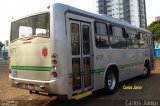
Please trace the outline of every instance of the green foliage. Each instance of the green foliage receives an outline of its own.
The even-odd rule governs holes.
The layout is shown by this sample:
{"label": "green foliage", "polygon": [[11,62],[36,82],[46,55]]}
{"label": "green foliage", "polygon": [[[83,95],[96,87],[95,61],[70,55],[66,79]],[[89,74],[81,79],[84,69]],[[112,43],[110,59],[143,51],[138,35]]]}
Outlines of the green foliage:
{"label": "green foliage", "polygon": [[154,36],[156,41],[159,42],[160,42],[160,20],[156,21],[155,21],[150,24],[147,28],[153,35]]}

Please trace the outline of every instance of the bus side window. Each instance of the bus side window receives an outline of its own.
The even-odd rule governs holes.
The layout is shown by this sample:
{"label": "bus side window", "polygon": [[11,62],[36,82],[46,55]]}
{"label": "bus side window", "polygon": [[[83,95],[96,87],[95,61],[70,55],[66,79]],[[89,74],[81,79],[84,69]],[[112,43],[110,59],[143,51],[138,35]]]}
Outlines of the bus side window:
{"label": "bus side window", "polygon": [[153,44],[153,39],[151,35],[152,34],[147,33],[148,41],[148,45],[151,49],[154,45]]}
{"label": "bus side window", "polygon": [[124,29],[120,27],[114,26],[112,31],[113,33],[112,32],[113,36],[112,35],[110,36],[111,46],[113,48],[126,48],[126,37],[125,36],[127,35],[124,35],[125,33]]}
{"label": "bus side window", "polygon": [[72,55],[79,55],[80,53],[80,40],[79,35],[80,37],[79,32],[79,24],[73,23],[71,25],[71,39],[72,51]]}
{"label": "bus side window", "polygon": [[128,48],[139,48],[139,42],[138,38],[139,40],[137,32],[134,30],[129,29],[127,30],[128,36],[129,36],[127,40],[127,44]]}
{"label": "bus side window", "polygon": [[111,24],[109,24],[109,29],[108,27],[109,31],[107,32],[109,32],[109,36],[112,36],[113,34],[113,28]]}
{"label": "bus side window", "polygon": [[126,40],[127,38],[128,37],[125,29],[123,27],[122,29],[123,36]]}
{"label": "bus side window", "polygon": [[99,48],[108,48],[109,46],[109,40],[108,36],[107,25],[105,23],[99,22],[95,22],[95,39],[96,47]]}
{"label": "bus side window", "polygon": [[146,35],[147,34],[141,33],[140,34],[140,41],[139,39],[140,48],[142,48],[142,49],[147,47],[148,45],[148,39]]}
{"label": "bus side window", "polygon": [[147,35],[148,37],[149,46],[150,48],[154,48],[154,41],[152,35],[148,33]]}
{"label": "bus side window", "polygon": [[138,40],[140,40],[140,32],[138,32],[137,37]]}

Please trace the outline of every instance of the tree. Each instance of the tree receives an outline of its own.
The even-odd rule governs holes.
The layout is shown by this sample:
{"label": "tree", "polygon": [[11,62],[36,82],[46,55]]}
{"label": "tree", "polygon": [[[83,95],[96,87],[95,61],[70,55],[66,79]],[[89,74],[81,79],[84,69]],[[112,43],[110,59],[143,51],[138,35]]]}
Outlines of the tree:
{"label": "tree", "polygon": [[154,36],[156,41],[159,42],[160,42],[160,20],[158,20],[153,22],[146,28],[154,35],[152,36]]}

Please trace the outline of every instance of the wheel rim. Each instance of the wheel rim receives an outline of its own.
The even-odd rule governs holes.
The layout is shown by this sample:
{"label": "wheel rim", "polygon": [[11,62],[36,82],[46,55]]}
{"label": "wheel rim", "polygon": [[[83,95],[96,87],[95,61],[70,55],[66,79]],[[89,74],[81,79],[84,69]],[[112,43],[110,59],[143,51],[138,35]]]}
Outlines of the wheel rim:
{"label": "wheel rim", "polygon": [[143,74],[144,76],[147,75],[148,71],[149,70],[145,67],[144,66]]}
{"label": "wheel rim", "polygon": [[110,73],[108,76],[108,85],[109,89],[113,90],[115,87],[116,83],[116,79],[114,74]]}

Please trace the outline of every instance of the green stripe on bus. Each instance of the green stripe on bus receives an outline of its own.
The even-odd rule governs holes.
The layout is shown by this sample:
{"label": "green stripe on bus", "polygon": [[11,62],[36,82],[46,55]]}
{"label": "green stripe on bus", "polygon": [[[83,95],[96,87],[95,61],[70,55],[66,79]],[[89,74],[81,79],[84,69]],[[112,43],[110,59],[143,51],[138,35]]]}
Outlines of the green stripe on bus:
{"label": "green stripe on bus", "polygon": [[[129,64],[119,65],[119,68],[125,68],[134,66],[144,64],[144,61],[139,61],[141,62],[137,62]],[[105,68],[101,68],[103,69],[96,69],[92,70],[92,73],[97,73],[106,71],[105,70]]]}
{"label": "green stripe on bus", "polygon": [[97,73],[106,71],[105,70],[105,68],[101,68],[103,69],[96,69],[92,70],[92,73]]}
{"label": "green stripe on bus", "polygon": [[[119,65],[119,67],[120,69],[134,66],[139,65],[145,64],[144,63],[144,61],[140,61],[140,62],[131,63],[129,64]],[[93,73],[105,72],[105,68],[100,68],[102,69],[96,69],[92,70],[92,74]],[[73,74],[71,72],[69,75],[69,78],[72,78],[73,76]]]}
{"label": "green stripe on bus", "polygon": [[25,70],[38,71],[51,71],[52,69],[52,67],[42,67],[28,66],[11,66],[11,69],[20,70]]}
{"label": "green stripe on bus", "polygon": [[[103,69],[98,69],[92,70],[92,73],[97,73],[106,71],[105,70],[105,68],[101,68]],[[73,77],[73,74],[71,72],[68,77],[71,78]],[[81,71],[81,76],[83,74]]]}

